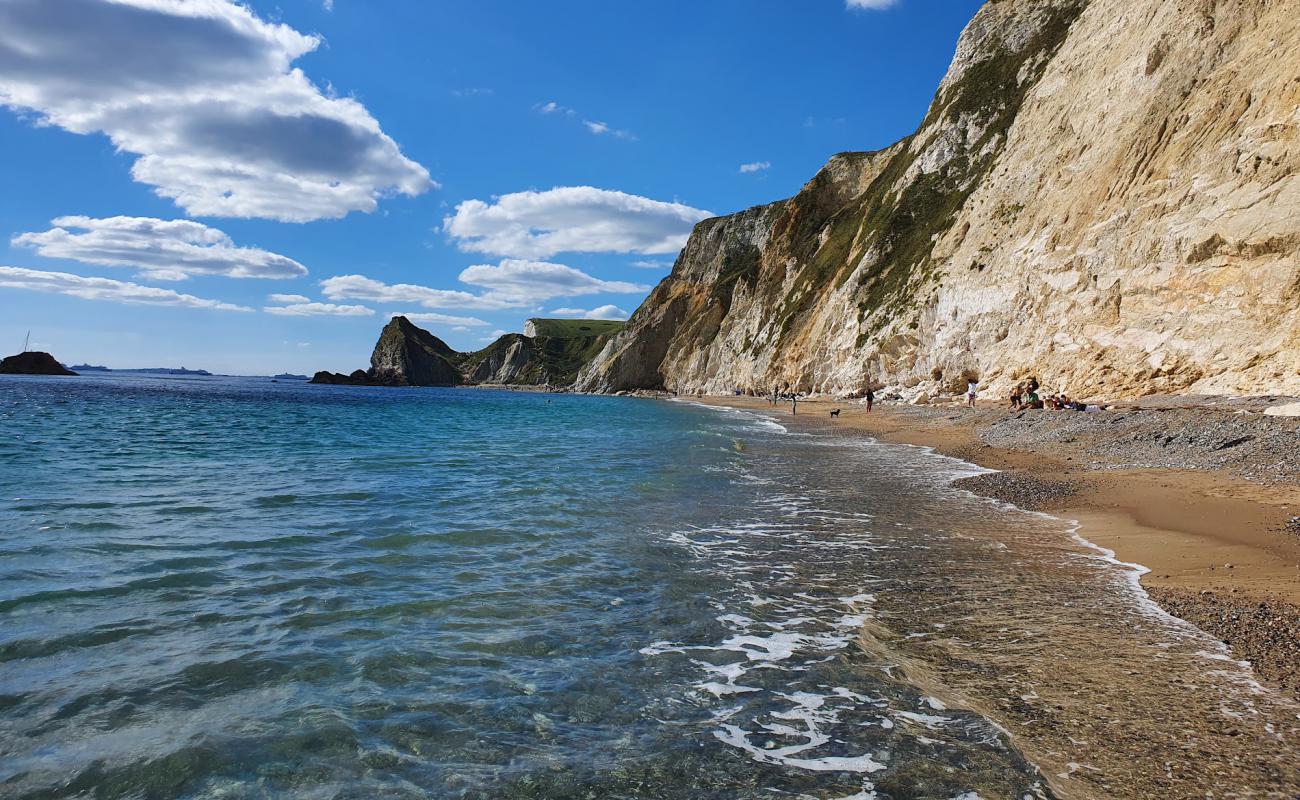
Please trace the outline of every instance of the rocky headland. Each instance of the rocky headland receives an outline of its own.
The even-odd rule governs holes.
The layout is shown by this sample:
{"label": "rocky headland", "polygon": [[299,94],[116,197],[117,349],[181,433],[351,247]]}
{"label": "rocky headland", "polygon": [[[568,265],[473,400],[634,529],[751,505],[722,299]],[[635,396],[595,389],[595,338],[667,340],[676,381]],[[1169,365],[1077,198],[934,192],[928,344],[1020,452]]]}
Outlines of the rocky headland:
{"label": "rocky headland", "polygon": [[317,372],[310,382],[321,384],[392,386],[436,386],[491,385],[564,389],[572,385],[580,369],[588,363],[622,327],[622,322],[605,321],[532,319],[525,328],[534,335],[511,333],[502,336],[482,350],[466,353],[456,351],[434,335],[413,324],[406,317],[396,316],[384,327],[372,354],[370,368],[346,374],[325,371]]}
{"label": "rocky headland", "polygon": [[49,353],[37,351],[29,351],[4,358],[0,363],[0,374],[76,376],[78,373],[68,369]]}

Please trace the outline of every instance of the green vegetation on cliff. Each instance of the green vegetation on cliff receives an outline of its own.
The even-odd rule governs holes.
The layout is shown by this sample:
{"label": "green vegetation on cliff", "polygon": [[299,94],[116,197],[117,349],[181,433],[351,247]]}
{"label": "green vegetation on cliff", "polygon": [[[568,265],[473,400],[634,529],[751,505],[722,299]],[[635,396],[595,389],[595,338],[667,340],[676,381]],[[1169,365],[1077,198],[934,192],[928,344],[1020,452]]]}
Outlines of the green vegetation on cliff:
{"label": "green vegetation on cliff", "polygon": [[[607,342],[623,327],[622,323],[597,323],[608,327],[599,335],[553,335],[530,337],[514,333],[504,335],[482,350],[460,356],[459,367],[471,383],[499,383],[511,385],[568,386],[572,384],[579,371],[598,354]],[[572,320],[544,320],[557,323],[580,322]],[[562,325],[552,329],[566,330]]]}
{"label": "green vegetation on cliff", "polygon": [[537,337],[568,338],[600,336],[619,332],[626,326],[626,322],[611,320],[564,319],[551,319],[535,318],[529,320],[525,332],[528,336]]}

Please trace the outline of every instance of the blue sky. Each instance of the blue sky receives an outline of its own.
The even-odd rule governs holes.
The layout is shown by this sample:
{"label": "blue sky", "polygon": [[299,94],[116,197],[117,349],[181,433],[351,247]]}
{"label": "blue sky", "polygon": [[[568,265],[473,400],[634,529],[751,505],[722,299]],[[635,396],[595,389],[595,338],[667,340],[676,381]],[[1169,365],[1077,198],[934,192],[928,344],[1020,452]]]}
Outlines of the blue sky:
{"label": "blue sky", "polygon": [[387,314],[406,311],[458,350],[478,349],[500,331],[518,331],[529,316],[630,313],[665,274],[695,220],[790,196],[835,152],[883,148],[916,128],[951,58],[957,36],[981,3],[972,0],[813,0],[575,1],[285,0],[234,5],[220,0],[4,0],[0,10],[0,259],[0,352],[17,352],[25,335],[66,362],[104,363],[111,367],[183,365],[245,375],[363,367]]}

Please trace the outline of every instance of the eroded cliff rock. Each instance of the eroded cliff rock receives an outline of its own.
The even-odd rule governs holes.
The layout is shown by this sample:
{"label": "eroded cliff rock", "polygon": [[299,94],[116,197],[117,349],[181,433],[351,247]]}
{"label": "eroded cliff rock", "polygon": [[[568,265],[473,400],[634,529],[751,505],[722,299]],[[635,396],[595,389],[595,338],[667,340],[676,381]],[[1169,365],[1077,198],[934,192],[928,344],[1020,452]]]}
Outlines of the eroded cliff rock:
{"label": "eroded cliff rock", "polygon": [[1072,395],[1137,395],[1155,392],[1300,393],[1300,15],[1293,4],[1253,0],[996,0],[979,11],[962,36],[953,62],[919,131],[882,152],[839,154],[793,198],[699,224],[668,276],[578,379],[575,387],[592,392],[661,387],[689,394],[784,388],[843,395],[885,385],[939,393],[955,391],[971,375],[998,391],[1029,373]]}
{"label": "eroded cliff rock", "polygon": [[371,357],[370,376],[376,383],[418,386],[450,386],[462,383],[463,379],[455,364],[459,354],[436,336],[416,326],[403,316],[392,317],[383,330]]}
{"label": "eroded cliff rock", "polygon": [[403,316],[395,316],[384,327],[372,353],[370,370],[365,371],[357,370],[350,374],[319,372],[312,378],[312,383],[359,385],[415,386],[453,386],[464,382],[456,363],[461,355],[430,333],[416,326]]}

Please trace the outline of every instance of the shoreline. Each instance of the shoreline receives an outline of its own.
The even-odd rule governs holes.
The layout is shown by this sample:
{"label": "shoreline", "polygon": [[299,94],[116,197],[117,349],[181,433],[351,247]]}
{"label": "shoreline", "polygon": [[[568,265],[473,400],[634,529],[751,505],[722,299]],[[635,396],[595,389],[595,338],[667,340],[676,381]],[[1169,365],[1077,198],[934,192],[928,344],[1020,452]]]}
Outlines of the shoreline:
{"label": "shoreline", "polygon": [[[988,409],[879,405],[869,414],[856,401],[800,400],[797,419],[821,430],[847,431],[894,443],[920,446],[995,471],[954,481],[954,487],[1077,523],[1076,536],[1121,562],[1145,569],[1136,581],[1154,604],[1224,642],[1238,660],[1249,661],[1260,677],[1300,700],[1300,528],[1293,520],[1300,512],[1300,477],[1286,460],[1262,478],[1244,471],[1241,464],[1207,465],[1192,451],[1170,458],[1186,462],[1187,467],[1150,466],[1134,455],[1147,436],[1128,438],[1111,430],[1118,415],[1145,414],[1138,422],[1174,434],[1182,420],[1166,420],[1159,411],[1126,409],[1085,415],[1080,412],[1031,411],[1028,423],[1019,422],[1027,415]],[[772,405],[760,398],[727,396],[691,398],[698,402],[790,418],[789,404]],[[1070,425],[1069,435],[1017,441],[1006,428],[1063,424]],[[1295,423],[1284,421],[1265,423],[1280,425],[1284,443]],[[1250,452],[1237,459],[1250,466]],[[838,407],[839,418],[828,415]]]}

